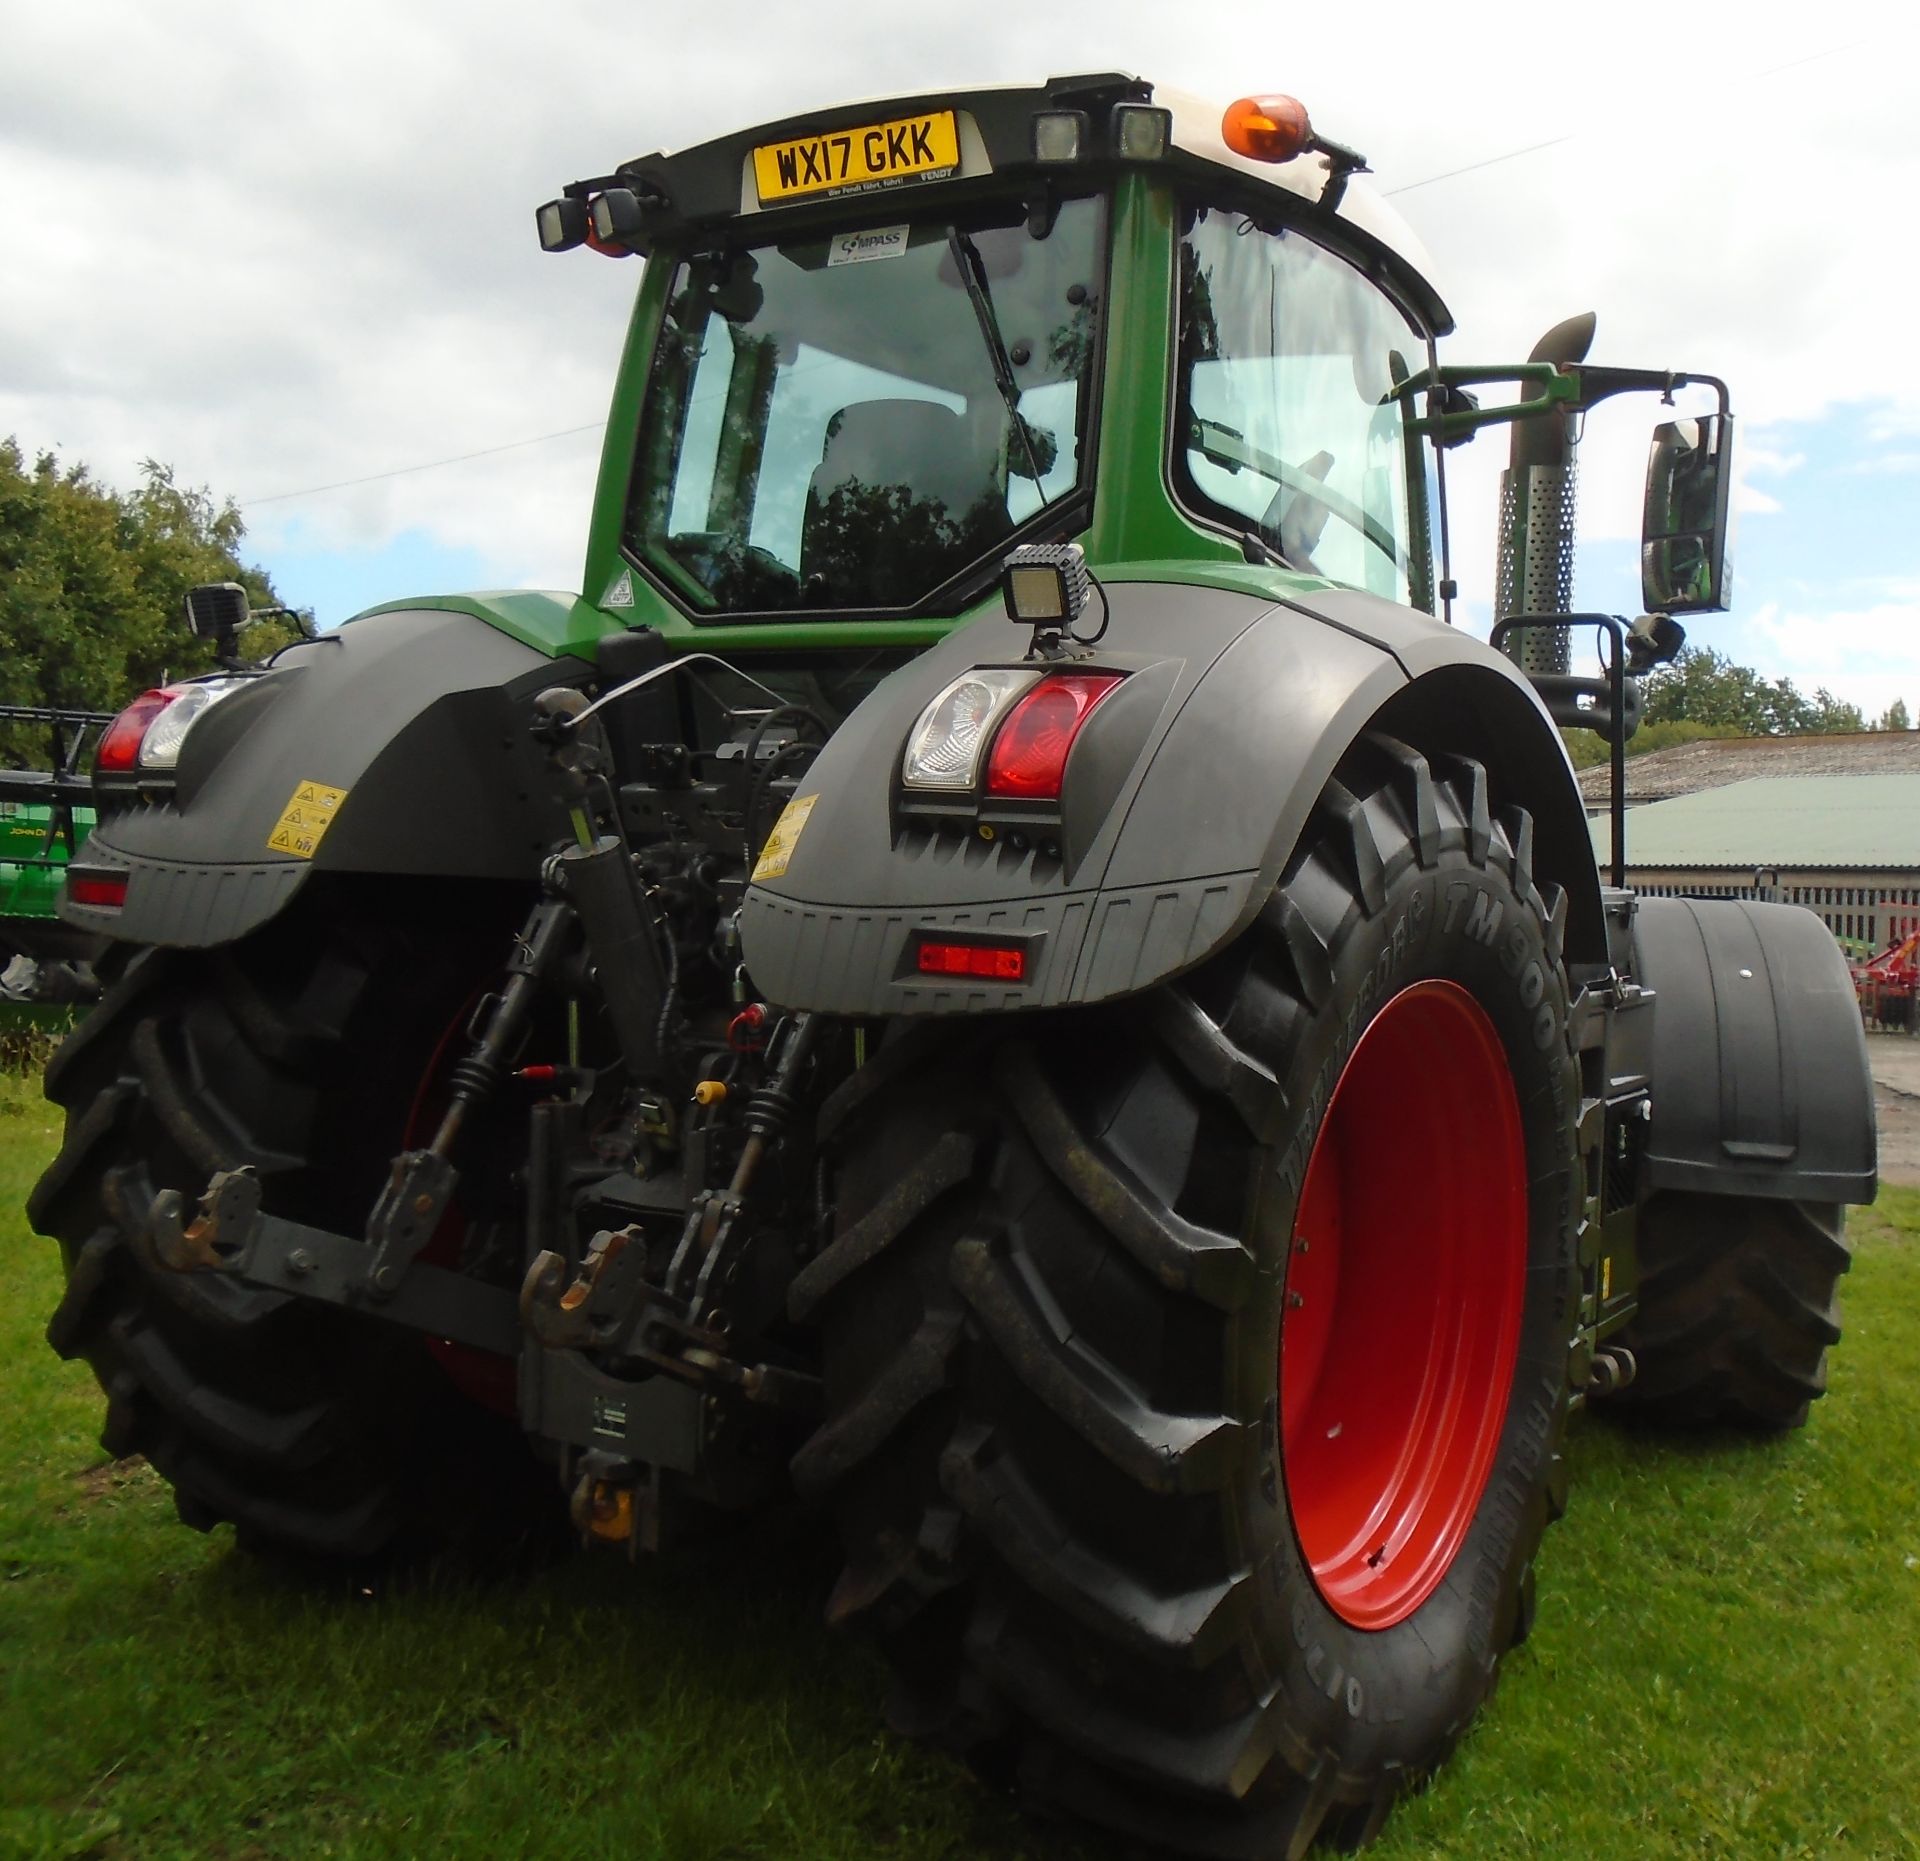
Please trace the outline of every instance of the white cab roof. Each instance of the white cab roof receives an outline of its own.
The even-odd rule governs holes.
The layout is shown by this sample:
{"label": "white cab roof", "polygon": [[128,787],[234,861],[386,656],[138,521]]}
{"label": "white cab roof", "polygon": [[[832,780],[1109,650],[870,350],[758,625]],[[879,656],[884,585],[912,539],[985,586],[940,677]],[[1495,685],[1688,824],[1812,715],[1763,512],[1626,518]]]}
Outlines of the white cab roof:
{"label": "white cab roof", "polygon": [[[1221,137],[1226,106],[1218,101],[1155,85],[1153,103],[1173,112],[1173,144],[1187,154],[1242,174],[1265,185],[1281,188],[1308,202],[1318,204],[1331,177],[1333,164],[1327,155],[1309,152],[1284,163],[1263,162],[1233,152]],[[1405,220],[1362,175],[1351,175],[1337,209],[1338,216],[1390,250],[1424,281],[1435,298],[1445,301],[1435,282],[1430,254]]]}

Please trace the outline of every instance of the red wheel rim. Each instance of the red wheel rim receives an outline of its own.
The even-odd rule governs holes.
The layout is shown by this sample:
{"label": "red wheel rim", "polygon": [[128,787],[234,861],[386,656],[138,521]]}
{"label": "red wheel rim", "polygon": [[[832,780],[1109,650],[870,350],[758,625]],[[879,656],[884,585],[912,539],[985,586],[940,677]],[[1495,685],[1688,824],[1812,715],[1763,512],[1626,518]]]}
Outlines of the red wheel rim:
{"label": "red wheel rim", "polygon": [[1309,1160],[1287,1271],[1278,1368],[1285,1481],[1296,1534],[1322,1596],[1337,1615],[1360,1629],[1385,1629],[1411,1616],[1441,1583],[1463,1544],[1485,1490],[1508,1407],[1525,1290],[1528,1217],[1525,1154],[1513,1077],[1497,1032],[1473,996],[1452,982],[1422,981],[1392,998],[1366,1029],[1341,1073]]}

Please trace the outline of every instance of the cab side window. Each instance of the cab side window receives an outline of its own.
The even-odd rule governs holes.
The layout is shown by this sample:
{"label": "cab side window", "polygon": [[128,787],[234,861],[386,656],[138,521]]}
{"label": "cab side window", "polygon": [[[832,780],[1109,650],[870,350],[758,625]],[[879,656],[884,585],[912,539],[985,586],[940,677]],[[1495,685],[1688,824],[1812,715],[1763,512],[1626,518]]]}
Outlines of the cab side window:
{"label": "cab side window", "polygon": [[1430,342],[1382,289],[1346,260],[1293,228],[1263,229],[1235,211],[1198,207],[1183,236],[1178,480],[1199,513],[1256,535],[1298,569],[1401,602],[1432,607],[1428,445],[1408,428],[1411,399],[1395,389],[1429,365]]}

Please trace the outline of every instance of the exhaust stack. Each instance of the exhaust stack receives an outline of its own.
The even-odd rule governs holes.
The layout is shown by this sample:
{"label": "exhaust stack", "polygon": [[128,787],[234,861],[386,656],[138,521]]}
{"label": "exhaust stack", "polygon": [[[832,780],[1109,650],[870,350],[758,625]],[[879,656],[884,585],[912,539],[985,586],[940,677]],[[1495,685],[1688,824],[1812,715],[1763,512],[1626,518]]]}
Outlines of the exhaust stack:
{"label": "exhaust stack", "polygon": [[[1494,616],[1572,612],[1572,563],[1576,510],[1575,417],[1556,411],[1513,423],[1509,469],[1502,475]],[[1566,673],[1569,665],[1569,635],[1561,629],[1521,628],[1501,648],[1527,673]],[[1556,325],[1536,344],[1529,362],[1573,366],[1584,360],[1593,338],[1597,318],[1590,311]]]}

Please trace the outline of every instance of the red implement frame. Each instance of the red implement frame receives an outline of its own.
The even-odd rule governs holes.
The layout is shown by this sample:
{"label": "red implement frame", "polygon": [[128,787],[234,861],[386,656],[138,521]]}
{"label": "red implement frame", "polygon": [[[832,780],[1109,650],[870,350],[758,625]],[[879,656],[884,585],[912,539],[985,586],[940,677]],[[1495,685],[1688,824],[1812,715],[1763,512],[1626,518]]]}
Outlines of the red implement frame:
{"label": "red implement frame", "polygon": [[1850,965],[1863,1017],[1870,1025],[1910,1031],[1916,1030],[1916,994],[1920,992],[1920,905],[1898,900],[1884,900],[1877,909],[1877,917],[1887,937],[1886,946],[1871,959]]}

